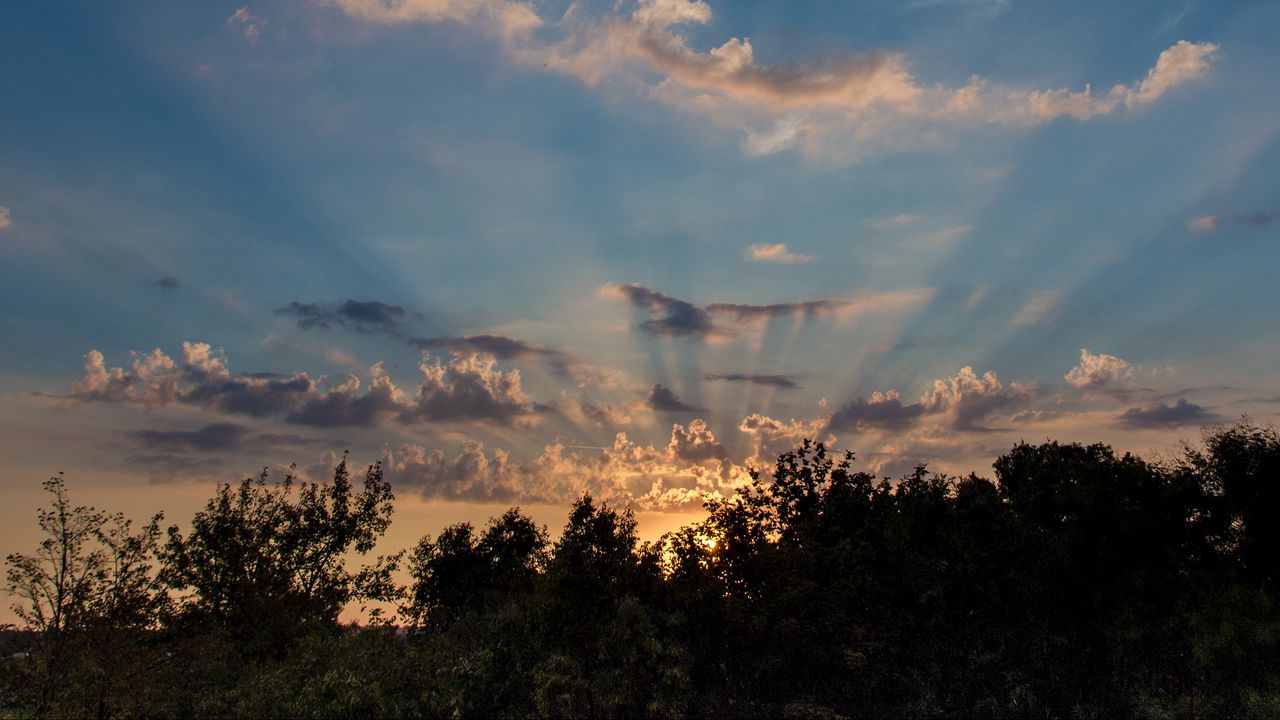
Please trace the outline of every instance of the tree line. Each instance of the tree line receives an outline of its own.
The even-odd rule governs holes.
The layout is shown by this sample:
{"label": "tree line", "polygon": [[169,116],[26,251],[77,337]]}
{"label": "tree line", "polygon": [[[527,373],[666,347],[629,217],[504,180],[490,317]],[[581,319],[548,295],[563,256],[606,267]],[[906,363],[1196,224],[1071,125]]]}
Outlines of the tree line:
{"label": "tree line", "polygon": [[[375,464],[355,487],[345,457],[326,483],[262,476],[219,488],[185,532],[157,516],[138,528],[125,517],[71,504],[63,477],[46,482],[50,503],[37,516],[44,539],[33,553],[7,556],[7,584],[23,626],[2,634],[1,717],[779,717],[1280,717],[1280,435],[1244,421],[1207,432],[1202,446],[1156,463],[1097,444],[1018,444],[994,462],[994,478],[943,476],[923,468],[893,481],[853,470],[851,452],[835,458],[821,443],[804,441],[733,498],[707,501],[705,518],[650,543],[639,540],[632,512],[581,496],[557,539],[515,507],[481,527],[453,524],[403,554],[369,557],[391,521],[394,495]],[[358,626],[339,622],[342,608],[363,602],[397,609]],[[396,582],[399,567],[409,570],[407,587]],[[368,560],[348,568],[352,553]]]}

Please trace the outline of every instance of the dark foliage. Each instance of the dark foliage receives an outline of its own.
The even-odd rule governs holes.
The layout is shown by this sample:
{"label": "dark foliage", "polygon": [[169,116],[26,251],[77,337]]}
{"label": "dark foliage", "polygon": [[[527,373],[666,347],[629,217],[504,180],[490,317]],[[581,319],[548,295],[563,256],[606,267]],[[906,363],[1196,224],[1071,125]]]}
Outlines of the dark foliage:
{"label": "dark foliage", "polygon": [[[424,538],[409,556],[409,588],[390,581],[398,555],[349,571],[343,560],[370,552],[390,521],[392,495],[377,466],[368,469],[362,491],[352,489],[344,460],[327,484],[271,483],[266,476],[219,489],[185,535],[174,528],[161,546],[158,517],[138,534],[121,518],[69,505],[61,479],[51,480],[52,506],[39,515],[47,539],[34,556],[10,555],[8,581],[28,631],[5,633],[0,712],[13,716],[548,717],[1275,717],[1280,711],[1280,443],[1275,431],[1243,423],[1209,432],[1202,449],[1188,449],[1178,461],[1154,464],[1100,445],[1020,444],[994,462],[995,479],[931,475],[924,467],[892,483],[852,469],[853,455],[834,458],[812,441],[779,457],[775,470],[731,499],[708,502],[706,519],[650,543],[640,542],[631,513],[581,497],[556,540],[515,508],[478,530],[465,522]],[[368,600],[399,603],[399,620],[345,627],[337,621],[343,606]]]}

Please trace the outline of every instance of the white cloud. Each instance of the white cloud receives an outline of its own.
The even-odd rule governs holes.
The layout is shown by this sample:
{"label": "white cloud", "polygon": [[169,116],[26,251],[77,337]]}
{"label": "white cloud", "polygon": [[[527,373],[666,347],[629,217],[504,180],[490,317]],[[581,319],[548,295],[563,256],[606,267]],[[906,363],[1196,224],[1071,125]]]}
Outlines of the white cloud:
{"label": "white cloud", "polygon": [[1135,367],[1120,357],[1103,353],[1092,353],[1081,347],[1079,364],[1068,371],[1064,377],[1074,387],[1084,389],[1097,388],[1118,383],[1131,381],[1135,376]]}
{"label": "white cloud", "polygon": [[801,264],[813,261],[813,256],[794,253],[783,243],[773,243],[771,244],[753,244],[748,248],[747,257],[754,262],[781,264]]}
{"label": "white cloud", "polygon": [[[354,17],[375,22],[461,22],[491,29],[505,39],[504,47],[518,62],[579,78],[590,87],[615,79],[648,89],[648,96],[705,118],[715,126],[742,132],[746,152],[759,155],[794,149],[815,160],[838,164],[852,162],[867,154],[917,146],[933,140],[940,125],[959,123],[997,123],[1033,125],[1064,116],[1083,119],[1150,105],[1172,89],[1206,75],[1219,47],[1215,44],[1181,41],[1162,52],[1143,80],[1095,94],[1092,88],[1032,90],[1003,85],[975,76],[960,87],[921,84],[915,77],[904,54],[884,51],[840,54],[808,63],[759,64],[749,37],[732,37],[705,52],[690,46],[682,30],[689,25],[707,25],[712,19],[712,7],[700,0],[640,0],[630,13],[614,10],[600,19],[583,18],[571,11],[548,27],[530,4],[505,0],[330,0]],[[541,26],[548,32],[533,34]]]}
{"label": "white cloud", "polygon": [[480,26],[508,40],[524,37],[542,24],[542,20],[532,6],[526,3],[503,0],[379,0],[328,0],[350,15],[364,21],[388,24],[414,22],[436,23],[450,22]]}

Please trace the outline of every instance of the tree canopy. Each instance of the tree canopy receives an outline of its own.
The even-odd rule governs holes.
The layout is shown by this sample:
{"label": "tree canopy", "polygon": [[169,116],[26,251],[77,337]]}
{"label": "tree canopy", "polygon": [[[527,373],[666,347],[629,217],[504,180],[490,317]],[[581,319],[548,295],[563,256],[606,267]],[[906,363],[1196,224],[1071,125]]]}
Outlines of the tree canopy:
{"label": "tree canopy", "polygon": [[[3,664],[3,712],[24,716],[70,716],[721,717],[829,718],[898,715],[951,717],[1274,716],[1280,713],[1280,438],[1274,429],[1243,423],[1215,429],[1176,459],[1153,462],[1098,444],[1020,443],[994,461],[994,478],[941,476],[923,467],[892,481],[855,470],[851,452],[834,458],[823,444],[806,440],[732,498],[707,501],[705,518],[650,543],[640,541],[631,511],[582,496],[554,536],[515,507],[478,528],[463,522],[424,537],[407,557],[407,587],[396,587],[397,553],[348,569],[350,558],[370,554],[390,523],[393,496],[377,465],[367,468],[361,490],[352,487],[345,458],[323,484],[261,476],[219,488],[185,533],[175,526],[162,539],[159,516],[137,532],[125,518],[71,505],[63,479],[49,480],[50,505],[37,515],[44,539],[33,555],[9,555],[7,582],[26,632],[5,635],[6,647],[29,647]],[[396,604],[400,612],[363,627],[339,623],[344,605],[374,600]]]}

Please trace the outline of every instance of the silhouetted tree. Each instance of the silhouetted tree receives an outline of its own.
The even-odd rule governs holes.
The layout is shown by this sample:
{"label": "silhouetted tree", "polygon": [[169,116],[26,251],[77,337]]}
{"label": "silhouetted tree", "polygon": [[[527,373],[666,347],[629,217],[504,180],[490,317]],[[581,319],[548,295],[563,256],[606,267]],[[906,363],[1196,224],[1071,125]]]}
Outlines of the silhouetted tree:
{"label": "silhouetted tree", "polygon": [[217,628],[250,654],[279,654],[301,634],[335,629],[339,613],[347,603],[366,600],[393,601],[397,593],[390,578],[400,555],[382,557],[353,573],[345,567],[346,553],[369,554],[390,523],[393,496],[378,464],[368,467],[361,490],[353,493],[345,457],[335,468],[332,481],[324,483],[299,482],[289,473],[279,482],[270,482],[266,469],[256,480],[247,479],[235,487],[220,484],[216,494],[193,519],[190,533],[184,536],[178,527],[171,527],[162,553],[165,581],[176,591],[189,593],[181,610],[184,622]]}

